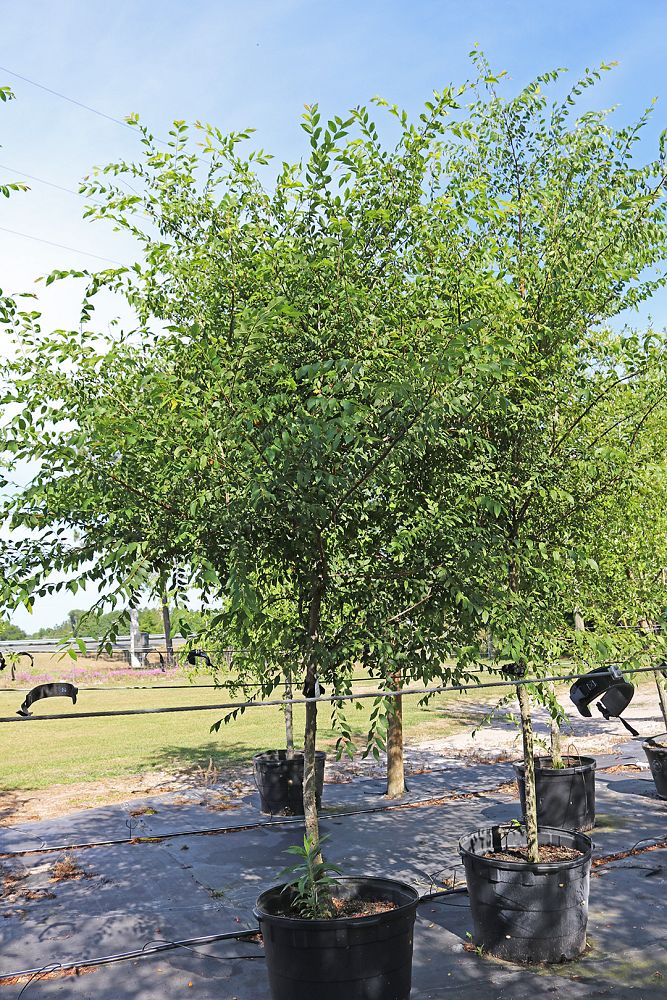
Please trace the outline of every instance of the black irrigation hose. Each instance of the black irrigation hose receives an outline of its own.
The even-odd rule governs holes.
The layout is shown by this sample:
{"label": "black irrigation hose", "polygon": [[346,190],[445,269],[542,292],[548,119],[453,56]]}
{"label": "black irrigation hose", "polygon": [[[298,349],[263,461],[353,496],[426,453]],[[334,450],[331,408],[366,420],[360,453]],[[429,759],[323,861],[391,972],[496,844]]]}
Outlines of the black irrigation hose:
{"label": "black irrigation hose", "polygon": [[46,966],[2,974],[0,979],[22,978],[26,976],[34,976],[44,973],[59,971],[68,971],[83,967],[96,967],[139,958],[180,947],[185,948],[228,940],[240,940],[257,937],[258,929],[247,930],[210,935],[176,941],[152,942],[139,949],[116,953],[91,959],[82,959],[76,962],[62,963],[50,963]]}
{"label": "black irrigation hose", "polygon": [[[0,979],[16,979],[28,976],[32,978],[52,972],[73,970],[83,967],[96,967],[139,958],[180,947],[194,951],[194,946],[226,940],[239,940],[255,938],[259,930],[248,930],[211,935],[171,942],[151,942],[139,949],[113,954],[95,959],[66,963],[50,963],[39,968],[23,970],[2,975]],[[467,885],[462,884],[433,892],[424,893],[419,897],[418,905],[430,902],[436,902],[450,896],[468,893]],[[255,958],[253,956],[201,956],[226,961]],[[650,847],[665,843],[659,840],[639,841],[631,850],[635,851],[638,844],[645,843]],[[604,863],[605,855],[597,861]],[[609,858],[614,859],[613,853]]]}
{"label": "black irrigation hose", "polygon": [[[235,702],[196,706],[178,706],[154,709],[136,709],[105,711],[101,712],[60,713],[44,716],[20,716],[0,717],[0,723],[4,723],[129,716],[135,715],[201,711],[232,711],[240,709],[278,707],[286,705],[305,705],[315,703],[336,703],[381,697],[388,698],[417,695],[421,696],[440,693],[475,691],[491,688],[508,687],[555,682],[580,679],[581,673],[527,678],[516,678],[512,680],[487,682],[475,684],[439,686],[409,689],[390,690],[305,698],[274,699],[260,702],[255,701]],[[654,667],[633,669],[632,674],[656,672]]]}
{"label": "black irrigation hose", "polygon": [[[281,816],[262,821],[228,827],[209,828],[171,832],[160,834],[122,838],[104,841],[78,843],[27,849],[19,851],[0,851],[0,859],[47,853],[65,853],[72,850],[81,850],[112,846],[147,844],[184,837],[218,835],[249,831],[277,826],[295,826],[303,823],[303,818],[300,814],[293,816]],[[358,816],[424,807],[461,794],[461,789],[454,789],[443,795],[429,796],[423,799],[391,802],[360,809],[329,811],[323,810],[320,814],[322,819],[333,818],[340,816]],[[467,794],[471,797],[476,798],[495,792],[498,788],[491,788]]]}
{"label": "black irrigation hose", "polygon": [[[236,932],[231,932],[175,941],[151,942],[141,948],[91,959],[82,959],[76,962],[62,963],[53,963],[37,968],[16,971],[1,975],[0,979],[18,979],[28,976],[33,977],[58,971],[64,972],[81,968],[92,968],[135,959],[177,948],[194,950],[194,946],[229,940],[255,939],[259,931],[256,929]],[[418,904],[437,900],[445,896],[467,892],[467,885],[423,894],[418,900]],[[264,956],[231,956],[221,957],[196,953],[204,957],[225,961],[257,959]],[[260,944],[259,940],[252,943]]]}

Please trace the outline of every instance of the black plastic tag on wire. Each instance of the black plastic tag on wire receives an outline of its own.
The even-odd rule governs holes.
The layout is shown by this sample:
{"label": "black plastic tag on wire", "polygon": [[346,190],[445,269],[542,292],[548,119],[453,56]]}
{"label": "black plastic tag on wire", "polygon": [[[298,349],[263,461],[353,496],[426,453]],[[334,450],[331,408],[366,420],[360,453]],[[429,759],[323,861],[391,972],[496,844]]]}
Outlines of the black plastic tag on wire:
{"label": "black plastic tag on wire", "polygon": [[25,718],[29,718],[32,714],[29,710],[30,706],[37,701],[45,698],[58,697],[64,697],[71,698],[74,705],[76,704],[78,692],[78,688],[70,683],[62,682],[55,682],[38,685],[28,693],[17,714]]}

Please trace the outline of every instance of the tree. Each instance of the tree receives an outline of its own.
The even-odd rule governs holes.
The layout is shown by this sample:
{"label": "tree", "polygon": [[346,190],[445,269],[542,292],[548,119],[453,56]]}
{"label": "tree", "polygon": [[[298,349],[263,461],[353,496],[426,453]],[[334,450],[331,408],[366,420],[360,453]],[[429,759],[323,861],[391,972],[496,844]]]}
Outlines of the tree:
{"label": "tree", "polygon": [[[598,80],[601,72],[587,72],[564,99],[548,104],[544,89],[558,80],[558,73],[544,74],[515,97],[506,100],[498,94],[499,79],[477,55],[486,89],[472,109],[470,128],[475,137],[462,154],[462,167],[483,184],[485,212],[474,217],[494,250],[495,272],[507,292],[492,321],[511,330],[515,366],[500,407],[485,410],[479,430],[488,444],[487,487],[478,504],[494,541],[486,555],[490,589],[487,615],[500,669],[514,663],[511,675],[547,676],[573,648],[598,663],[619,647],[621,636],[610,620],[592,636],[567,630],[564,613],[572,609],[572,594],[585,584],[604,498],[628,486],[645,463],[655,461],[660,451],[659,428],[665,417],[664,338],[609,329],[611,318],[645,300],[666,279],[656,268],[666,257],[663,140],[656,160],[634,164],[634,145],[649,113],[633,126],[614,129],[608,112],[589,112],[572,119],[578,97]],[[538,861],[530,696],[554,708],[550,689],[541,683],[517,686],[526,764],[526,812],[529,858]]]}
{"label": "tree", "polygon": [[26,638],[26,634],[23,629],[6,621],[0,620],[0,640],[5,641],[17,639],[18,640]]}
{"label": "tree", "polygon": [[[658,668],[665,664],[666,655],[664,627],[667,602],[667,526],[665,512],[667,480],[662,454],[659,461],[648,466],[629,488],[618,490],[606,497],[601,509],[593,553],[597,572],[589,571],[586,590],[585,614],[594,630],[600,618],[612,621],[626,638],[626,645],[633,643],[633,656],[629,663]],[[667,727],[667,697],[664,674],[655,668],[654,677],[664,722]],[[662,436],[663,427],[656,432]]]}
{"label": "tree", "polygon": [[[237,146],[248,137],[203,130],[211,166],[198,187],[199,156],[186,150],[186,126],[174,126],[171,150],[159,153],[144,129],[145,163],[112,165],[86,189],[106,201],[98,213],[131,230],[143,244],[145,265],[90,276],[83,321],[89,323],[94,295],[102,285],[120,289],[139,312],[140,331],[106,342],[96,334],[25,335],[7,399],[20,405],[6,449],[18,460],[28,456],[41,464],[32,484],[11,503],[12,523],[34,533],[13,556],[22,568],[7,586],[7,600],[43,591],[46,568],[70,573],[70,589],[89,579],[108,584],[117,576],[119,593],[146,587],[154,555],[179,553],[180,588],[194,585],[225,606],[212,622],[243,647],[265,694],[297,665],[311,694],[319,678],[331,678],[336,693],[346,694],[353,665],[364,658],[383,681],[408,666],[413,677],[452,676],[456,668],[441,665],[468,636],[453,596],[470,589],[464,552],[479,544],[479,530],[465,513],[477,488],[475,445],[466,428],[483,395],[492,392],[505,363],[494,359],[496,335],[464,316],[495,285],[479,264],[480,247],[468,246],[466,195],[474,196],[474,179],[455,211],[427,194],[446,177],[439,151],[449,112],[458,110],[457,95],[450,89],[434,97],[415,125],[397,108],[389,109],[400,130],[395,149],[384,148],[365,108],[321,126],[318,108],[308,109],[303,122],[311,150],[306,163],[281,168],[271,195],[261,188],[255,168],[268,160],[261,152],[240,157]],[[314,763],[317,705],[307,705],[305,793],[307,832],[316,837]],[[106,179],[128,171],[145,194],[129,198]],[[371,738],[381,739],[386,710],[379,699]],[[439,509],[431,496],[436,465],[441,473]],[[140,520],[141,528],[130,541],[123,528]],[[346,736],[340,705],[333,708]],[[467,264],[454,269],[466,249]]]}

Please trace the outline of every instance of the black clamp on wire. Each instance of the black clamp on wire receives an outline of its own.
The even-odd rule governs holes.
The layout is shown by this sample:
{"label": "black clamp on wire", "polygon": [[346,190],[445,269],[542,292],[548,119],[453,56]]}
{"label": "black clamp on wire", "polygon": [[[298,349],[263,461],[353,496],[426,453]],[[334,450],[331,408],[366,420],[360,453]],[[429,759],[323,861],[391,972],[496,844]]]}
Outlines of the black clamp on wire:
{"label": "black clamp on wire", "polygon": [[620,715],[630,703],[634,694],[634,685],[625,679],[621,670],[616,664],[608,667],[599,668],[577,679],[570,688],[570,698],[582,716],[590,718],[592,714],[589,706],[598,699],[595,706],[607,722],[612,718],[618,718],[627,730],[635,737],[640,734]]}
{"label": "black clamp on wire", "polygon": [[527,666],[524,662],[521,661],[517,662],[512,662],[505,664],[501,667],[501,672],[509,677],[513,679],[520,679],[526,676],[527,670]]}
{"label": "black clamp on wire", "polygon": [[202,658],[208,667],[213,668],[213,664],[207,653],[201,649],[196,649],[188,651],[187,660],[188,664],[194,666],[197,658]]}

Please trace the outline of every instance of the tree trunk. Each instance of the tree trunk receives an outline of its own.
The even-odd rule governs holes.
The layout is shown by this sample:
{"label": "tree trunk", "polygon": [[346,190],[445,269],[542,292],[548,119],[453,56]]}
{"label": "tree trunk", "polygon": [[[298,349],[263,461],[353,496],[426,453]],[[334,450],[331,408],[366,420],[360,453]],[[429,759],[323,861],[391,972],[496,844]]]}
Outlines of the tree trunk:
{"label": "tree trunk", "polygon": [[[286,738],[287,759],[292,760],[294,756],[293,708],[292,704],[284,704],[284,711]],[[287,667],[285,674],[286,678],[285,683],[285,699],[293,698],[292,676],[290,667]]]}
{"label": "tree trunk", "polygon": [[171,633],[171,628],[170,613],[168,605],[166,592],[161,591],[161,600],[163,627],[165,641],[166,659],[166,663],[168,667],[173,667],[175,661],[173,643]]}
{"label": "tree trunk", "polygon": [[[304,772],[303,793],[305,832],[311,843],[319,842],[319,827],[316,792],[316,764],[317,702],[310,701],[306,704],[304,742]],[[318,659],[317,646],[320,634],[322,600],[326,587],[326,568],[324,559],[322,538],[319,542],[321,556],[316,563],[309,610],[308,628],[309,648],[306,668],[305,689],[309,695],[315,695],[316,690]]]}
{"label": "tree trunk", "polygon": [[665,690],[665,681],[660,672],[656,670],[654,673],[655,680],[658,691],[659,701],[664,723],[667,730],[667,693]]}
{"label": "tree trunk", "polygon": [[575,607],[573,611],[574,621],[574,625],[575,631],[585,631],[585,625],[583,617],[579,608]]}
{"label": "tree trunk", "polygon": [[[550,722],[551,763],[554,768],[560,769],[564,767],[562,756],[561,737],[560,725],[557,719],[552,716]],[[554,699],[556,699],[555,684],[551,684],[551,693]]]}
{"label": "tree trunk", "polygon": [[[304,772],[303,793],[305,828],[305,833],[313,843],[319,840],[319,827],[316,796],[316,778],[315,761],[317,725],[317,702],[307,702],[305,714],[304,751]],[[310,656],[306,673],[306,690],[314,692],[316,675],[314,659]]]}
{"label": "tree trunk", "polygon": [[[399,799],[406,793],[404,761],[402,695],[391,699],[391,706],[388,719],[387,746],[387,784],[386,797],[390,799]],[[399,690],[402,686],[401,670],[394,672],[392,679],[392,689]]]}
{"label": "tree trunk", "polygon": [[523,753],[525,773],[525,819],[528,853],[528,861],[532,863],[539,863],[539,852],[537,832],[537,812],[535,778],[534,747],[529,694],[524,684],[519,684],[516,688],[520,711],[523,742]]}
{"label": "tree trunk", "polygon": [[564,764],[562,756],[561,735],[559,723],[556,719],[552,718],[550,724],[550,741],[551,763],[553,768],[560,769],[564,767]]}
{"label": "tree trunk", "polygon": [[142,666],[138,652],[140,645],[140,636],[138,610],[135,608],[130,610],[130,665],[134,668],[138,668]]}

